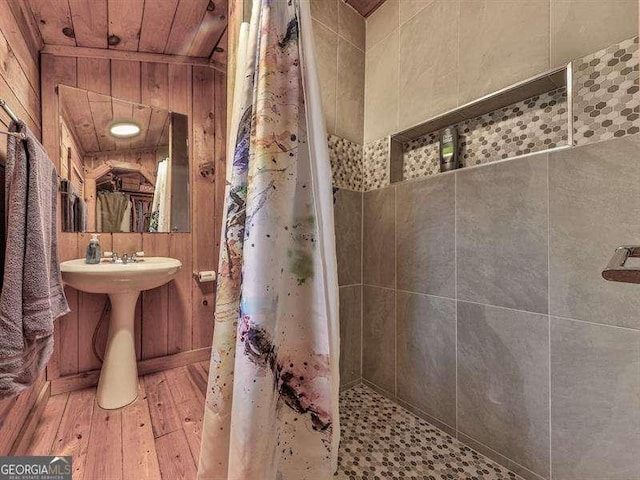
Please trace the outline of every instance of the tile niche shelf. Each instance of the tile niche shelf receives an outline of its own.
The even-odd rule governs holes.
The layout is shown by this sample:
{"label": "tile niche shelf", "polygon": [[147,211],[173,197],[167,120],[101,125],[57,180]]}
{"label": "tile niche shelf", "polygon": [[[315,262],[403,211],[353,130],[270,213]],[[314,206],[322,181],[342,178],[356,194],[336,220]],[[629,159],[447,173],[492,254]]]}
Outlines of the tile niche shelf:
{"label": "tile niche shelf", "polygon": [[[504,109],[545,94],[563,89],[566,93],[566,145],[557,145],[551,148],[563,148],[573,144],[572,85],[572,63],[550,70],[492,93],[442,114],[431,118],[424,122],[390,136],[389,155],[390,179],[393,184],[407,179],[404,174],[405,150],[405,145],[439,131],[450,126],[455,126]],[[516,158],[524,154],[516,154],[499,160]],[[550,148],[540,148],[534,152],[552,149]],[[459,131],[460,138],[464,138],[464,133]]]}

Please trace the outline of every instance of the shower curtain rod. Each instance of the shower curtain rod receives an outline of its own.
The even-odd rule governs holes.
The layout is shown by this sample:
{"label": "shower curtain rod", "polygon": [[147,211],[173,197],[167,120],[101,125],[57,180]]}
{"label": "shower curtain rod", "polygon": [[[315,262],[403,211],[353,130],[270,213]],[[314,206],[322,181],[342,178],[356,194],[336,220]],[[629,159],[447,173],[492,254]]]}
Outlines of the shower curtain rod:
{"label": "shower curtain rod", "polygon": [[[9,107],[4,99],[0,99],[0,106],[14,122],[18,122],[18,118]],[[22,139],[26,138],[25,134],[23,133],[16,132],[0,131],[0,134],[4,134],[17,137]]]}

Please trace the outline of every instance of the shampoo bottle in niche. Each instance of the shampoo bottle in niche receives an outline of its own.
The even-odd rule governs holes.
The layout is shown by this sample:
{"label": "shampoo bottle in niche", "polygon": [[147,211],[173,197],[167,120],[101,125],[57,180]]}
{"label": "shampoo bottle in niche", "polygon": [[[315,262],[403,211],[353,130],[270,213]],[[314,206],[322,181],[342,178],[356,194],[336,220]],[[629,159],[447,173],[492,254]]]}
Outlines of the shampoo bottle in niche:
{"label": "shampoo bottle in niche", "polygon": [[87,247],[86,254],[86,264],[99,264],[101,260],[102,253],[98,237],[98,234],[93,234],[91,239]]}
{"label": "shampoo bottle in niche", "polygon": [[443,172],[449,171],[455,169],[457,165],[458,149],[458,135],[455,127],[447,127],[442,131],[440,139],[440,171]]}

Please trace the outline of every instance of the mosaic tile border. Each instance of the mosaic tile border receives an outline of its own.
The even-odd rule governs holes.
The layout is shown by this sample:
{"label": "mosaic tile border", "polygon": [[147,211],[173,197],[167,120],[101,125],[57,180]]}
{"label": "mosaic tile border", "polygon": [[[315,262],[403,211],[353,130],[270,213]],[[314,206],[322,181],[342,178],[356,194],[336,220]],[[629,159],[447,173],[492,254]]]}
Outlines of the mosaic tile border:
{"label": "mosaic tile border", "polygon": [[[574,118],[574,145],[593,143],[640,132],[640,110],[639,47],[637,36],[573,61],[572,105]],[[566,88],[561,88],[458,124],[460,154],[459,167],[479,165],[546,150],[568,144],[568,104]],[[402,180],[415,180],[439,173],[438,131],[402,145]],[[390,184],[390,170],[396,171],[400,166],[390,165],[390,136],[364,145],[362,185],[364,191],[382,188]]]}
{"label": "mosaic tile border", "polygon": [[405,180],[422,178],[440,173],[439,148],[439,133],[433,132],[403,144],[403,156],[402,160],[403,174],[403,179]]}
{"label": "mosaic tile border", "polygon": [[522,480],[519,476],[487,458],[439,429],[364,385],[362,384],[340,393],[341,438],[338,473],[334,477],[339,480],[400,479],[477,480]]}
{"label": "mosaic tile border", "polygon": [[568,113],[566,88],[560,88],[525,100],[479,117],[460,123],[458,128],[461,138],[459,167],[477,165],[542,151],[568,144]]}
{"label": "mosaic tile border", "polygon": [[334,135],[328,135],[328,141],[329,155],[332,172],[333,184],[334,188],[350,189],[348,190],[362,191],[363,177],[363,149],[362,145]]}
{"label": "mosaic tile border", "polygon": [[387,137],[365,144],[363,150],[363,163],[364,167],[363,180],[363,190],[368,191],[382,188],[390,184],[390,167],[389,163],[390,149],[390,137]]}
{"label": "mosaic tile border", "polygon": [[[564,87],[525,100],[456,125],[459,137],[458,145],[460,154],[458,168],[483,164],[566,145],[568,141],[568,120],[567,93]],[[439,159],[439,132],[434,132],[403,144],[403,180],[409,180],[427,177],[440,172]]]}
{"label": "mosaic tile border", "polygon": [[574,94],[574,144],[579,145],[593,143],[640,132],[639,64],[638,51],[638,36],[616,44],[575,61],[573,66],[574,76],[573,88]]}

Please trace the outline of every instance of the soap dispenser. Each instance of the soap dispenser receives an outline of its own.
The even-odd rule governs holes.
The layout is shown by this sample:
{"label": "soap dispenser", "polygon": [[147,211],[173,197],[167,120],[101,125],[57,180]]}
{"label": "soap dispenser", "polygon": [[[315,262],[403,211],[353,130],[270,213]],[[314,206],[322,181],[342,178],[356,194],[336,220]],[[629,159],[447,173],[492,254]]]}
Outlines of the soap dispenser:
{"label": "soap dispenser", "polygon": [[99,235],[97,234],[92,234],[92,237],[87,247],[86,254],[86,264],[99,264],[101,260],[102,254],[101,247],[98,239]]}

